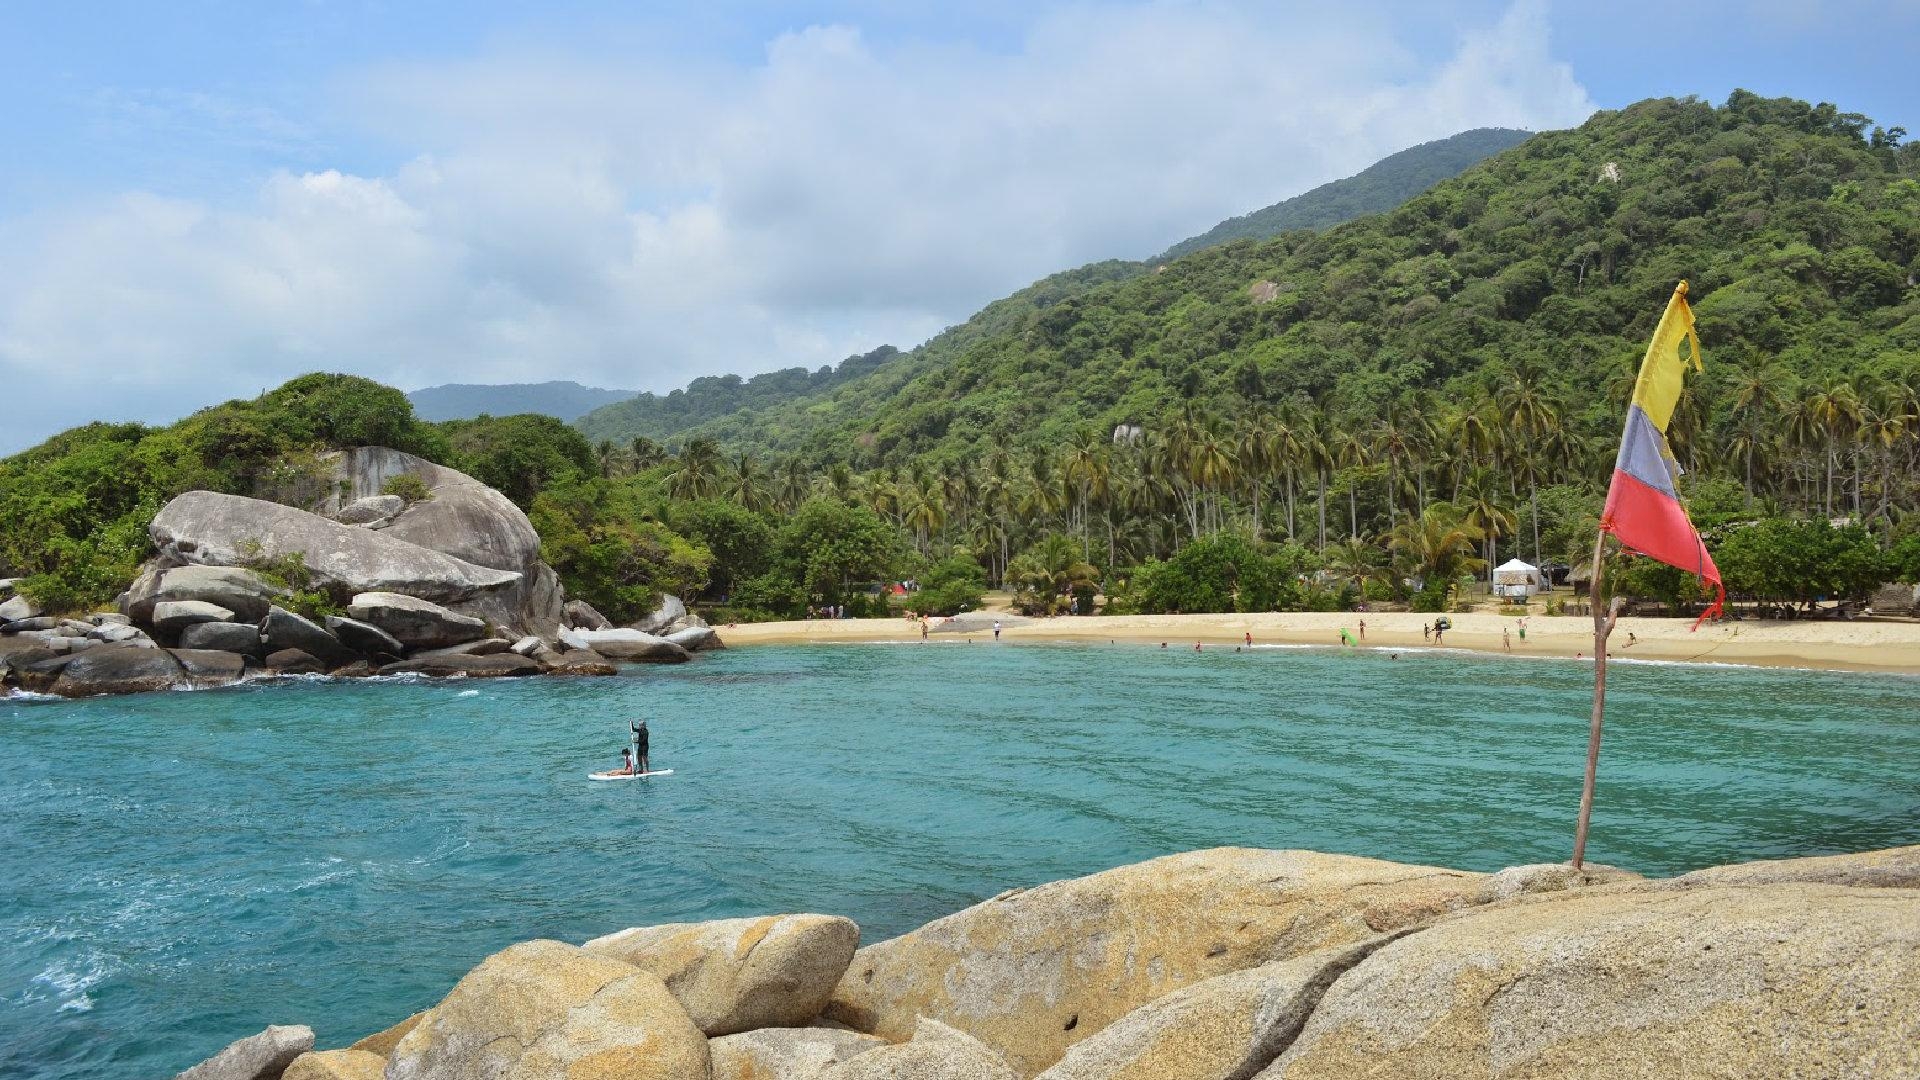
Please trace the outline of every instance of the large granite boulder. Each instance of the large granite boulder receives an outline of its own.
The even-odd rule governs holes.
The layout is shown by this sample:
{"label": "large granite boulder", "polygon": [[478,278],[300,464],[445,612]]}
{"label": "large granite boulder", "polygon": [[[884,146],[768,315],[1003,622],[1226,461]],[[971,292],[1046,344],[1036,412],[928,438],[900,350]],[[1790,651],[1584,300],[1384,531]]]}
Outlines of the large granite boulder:
{"label": "large granite boulder", "polygon": [[365,527],[383,528],[407,508],[406,500],[396,495],[371,495],[352,501],[333,515],[334,519],[343,524]]}
{"label": "large granite boulder", "polygon": [[875,1049],[830,1067],[820,1074],[821,1080],[1015,1080],[1016,1075],[1005,1060],[990,1047],[974,1037],[934,1020],[921,1018],[910,1041]]}
{"label": "large granite boulder", "polygon": [[180,635],[180,647],[184,649],[224,651],[257,658],[264,655],[264,644],[258,626],[238,623],[201,623],[186,628]]}
{"label": "large granite boulder", "polygon": [[397,1043],[388,1059],[385,1080],[595,1080],[618,1077],[705,1080],[711,1069],[706,1041],[657,976],[557,941],[533,941],[511,947],[490,957],[469,973]]}
{"label": "large granite boulder", "polygon": [[798,1027],[817,1018],[848,966],[858,942],[859,929],[851,920],[829,915],[798,914],[633,928],[587,942],[586,950],[632,964],[661,978],[705,1035],[720,1036],[766,1027]]}
{"label": "large granite boulder", "polygon": [[278,1080],[291,1063],[314,1046],[314,1032],[307,1026],[274,1025],[255,1035],[236,1041],[212,1057],[178,1074],[174,1080]]}
{"label": "large granite boulder", "polygon": [[690,652],[696,652],[724,647],[716,631],[707,626],[696,626],[671,632],[663,636],[665,640]]}
{"label": "large granite boulder", "polygon": [[424,1010],[409,1016],[398,1023],[373,1034],[366,1036],[351,1044],[350,1049],[368,1052],[384,1058],[390,1055],[401,1039],[423,1020],[428,1013]]}
{"label": "large granite boulder", "polygon": [[918,1016],[930,1017],[960,1027],[1002,1053],[1020,1076],[1033,1076],[1058,1061],[1066,1049],[1150,1001],[1210,977],[1348,944],[1421,923],[1474,902],[1485,875],[1315,852],[1223,848],[1177,855],[997,897],[902,936],[860,949],[826,1009],[826,1017],[897,1042],[909,1037]]}
{"label": "large granite boulder", "polygon": [[202,623],[229,622],[234,619],[234,611],[208,602],[187,600],[183,601],[164,601],[154,605],[151,623],[155,631],[165,636],[167,640],[173,640],[188,627]]}
{"label": "large granite boulder", "polygon": [[0,623],[4,623],[27,619],[41,615],[44,609],[24,595],[16,595],[0,603]]}
{"label": "large granite boulder", "polygon": [[574,650],[564,653],[557,653],[549,649],[543,649],[532,656],[547,674],[564,677],[605,676],[619,675],[619,669],[613,662],[590,650]]}
{"label": "large granite boulder", "polygon": [[[108,623],[97,626],[86,635],[95,640],[108,643],[128,642],[147,637],[144,631],[129,624]],[[252,631],[252,626],[245,628]]]}
{"label": "large granite boulder", "polygon": [[361,1050],[343,1049],[302,1054],[287,1067],[282,1080],[383,1080],[386,1063],[384,1057]]}
{"label": "large granite boulder", "polygon": [[167,651],[181,666],[190,685],[200,688],[229,685],[241,680],[246,672],[247,660],[244,656],[229,652],[208,650],[172,649]]}
{"label": "large granite boulder", "polygon": [[607,658],[616,660],[676,663],[691,660],[691,654],[685,649],[663,638],[634,629],[614,629],[594,631],[568,629],[560,631],[559,640],[569,648],[593,651]]}
{"label": "large granite boulder", "polygon": [[79,697],[103,694],[120,694],[169,689],[187,682],[186,672],[175,658],[166,650],[134,647],[126,644],[101,644],[76,655],[60,669],[59,678],[51,685],[51,692],[64,697]]}
{"label": "large granite boulder", "polygon": [[1665,1077],[1920,1076],[1920,890],[1781,884],[1654,891],[1628,885],[1531,898],[1455,916],[1377,951],[1332,985],[1293,1044],[1261,1077],[1265,1080],[1542,1077]]}
{"label": "large granite boulder", "polygon": [[1614,867],[1586,862],[1578,871],[1569,863],[1531,864],[1508,867],[1490,875],[1483,881],[1478,902],[1491,903],[1525,895],[1536,895],[1604,885],[1647,880],[1642,875]]}
{"label": "large granite boulder", "polygon": [[31,648],[6,656],[8,678],[21,689],[35,693],[47,694],[52,692],[65,667],[80,655],[73,653],[62,654],[43,648]]}
{"label": "large granite boulder", "polygon": [[406,655],[407,647],[392,635],[377,626],[355,619],[338,616],[328,616],[325,620],[325,628],[346,647],[366,656],[384,655],[397,658]]}
{"label": "large granite boulder", "polygon": [[714,1080],[818,1080],[827,1068],[867,1052],[889,1046],[884,1039],[849,1031],[812,1028],[768,1028],[715,1038],[709,1042]]}
{"label": "large granite boulder", "polygon": [[630,628],[651,634],[657,634],[665,630],[677,621],[687,616],[688,612],[684,602],[675,596],[667,594],[662,597],[661,605],[648,615],[630,624]]}
{"label": "large granite boulder", "polygon": [[513,583],[450,606],[523,633],[551,634],[560,626],[563,595],[556,575],[540,558],[540,538],[525,514],[506,496],[466,474],[390,448],[362,447],[328,455],[335,472],[334,496],[327,508],[337,510],[341,502],[377,495],[389,479],[404,474],[418,478],[431,497],[411,504],[395,516],[381,533],[450,556],[469,564],[520,575]]}
{"label": "large granite boulder", "polygon": [[190,565],[170,567],[148,566],[121,599],[121,611],[135,621],[149,624],[159,603],[192,601],[212,604],[231,611],[234,620],[257,623],[264,618],[270,606],[287,596],[287,590],[269,582],[253,571],[236,566]]}
{"label": "large granite boulder", "polygon": [[612,622],[585,600],[575,599],[566,601],[563,607],[563,625],[567,628],[587,630],[603,630],[612,628]]}
{"label": "large granite boulder", "polygon": [[375,531],[340,524],[319,515],[266,501],[203,491],[191,491],[174,498],[155,518],[148,528],[163,564],[235,567],[256,559],[276,560],[289,557],[299,558],[318,585],[348,592],[394,591],[437,601],[472,601],[487,592],[518,584],[522,575],[467,562],[395,535],[397,528]]}
{"label": "large granite boulder", "polygon": [[259,628],[267,653],[295,649],[308,653],[330,668],[350,662],[359,655],[320,625],[305,617],[277,606],[272,606]]}
{"label": "large granite boulder", "polygon": [[1142,1006],[1091,1037],[1070,1047],[1061,1061],[1041,1074],[1040,1080],[1242,1080],[1266,1067],[1291,1043],[1328,987],[1339,977],[1397,935],[1383,935],[1355,945],[1341,946],[1204,980]]}
{"label": "large granite boulder", "polygon": [[437,677],[517,677],[543,674],[543,669],[537,661],[510,653],[475,656],[453,653],[428,656],[418,656],[382,666],[377,673],[384,675],[413,673]]}
{"label": "large granite boulder", "polygon": [[486,636],[487,624],[481,619],[455,612],[447,608],[416,597],[397,593],[376,591],[354,595],[348,612],[354,619],[377,627],[408,648],[437,649],[480,639]]}
{"label": "large granite boulder", "polygon": [[267,669],[281,675],[311,675],[326,674],[329,669],[327,664],[318,658],[298,648],[286,648],[269,653],[264,660],[264,664]]}
{"label": "large granite boulder", "polygon": [[1649,884],[1652,889],[1696,888],[1706,886],[1742,886],[1787,883],[1818,883],[1863,887],[1920,889],[1920,844],[1859,853],[1752,862],[1707,868]]}

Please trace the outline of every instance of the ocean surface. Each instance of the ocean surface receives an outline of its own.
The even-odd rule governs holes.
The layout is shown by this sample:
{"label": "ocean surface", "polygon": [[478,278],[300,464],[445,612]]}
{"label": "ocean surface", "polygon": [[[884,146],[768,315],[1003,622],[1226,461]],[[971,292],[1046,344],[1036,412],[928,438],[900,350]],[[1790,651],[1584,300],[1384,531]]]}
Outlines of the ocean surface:
{"label": "ocean surface", "polygon": [[[608,680],[289,682],[79,702],[0,700],[0,1077],[163,1078],[269,1023],[309,1023],[324,1047],[341,1046],[432,1003],[490,951],[537,936],[577,941],[626,926],[787,911],[845,913],[877,941],[1005,890],[1214,844],[1306,848],[1481,870],[1567,858],[1585,748],[1591,669],[1575,663],[1459,654],[1209,649],[937,643],[740,649]],[[1733,861],[1920,843],[1920,678],[1624,662],[1610,668],[1610,715],[1589,858],[1659,875]],[[676,774],[642,783],[586,783],[588,770],[617,766],[629,716],[651,718],[654,766]]]}

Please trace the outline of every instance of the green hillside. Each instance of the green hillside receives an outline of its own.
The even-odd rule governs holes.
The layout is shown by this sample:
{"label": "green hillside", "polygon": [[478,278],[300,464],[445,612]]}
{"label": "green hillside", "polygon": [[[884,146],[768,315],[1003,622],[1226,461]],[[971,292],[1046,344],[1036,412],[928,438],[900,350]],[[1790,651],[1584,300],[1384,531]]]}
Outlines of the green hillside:
{"label": "green hillside", "polygon": [[590,440],[626,443],[638,437],[661,441],[680,432],[745,408],[764,407],[823,392],[875,371],[900,354],[893,346],[882,346],[866,354],[849,357],[836,366],[824,366],[815,372],[799,366],[744,378],[734,374],[696,378],[686,388],[659,395],[649,392],[601,404],[577,418],[569,417]]}
{"label": "green hillside", "polygon": [[1604,442],[1615,435],[1623,386],[1675,281],[1690,279],[1711,366],[1689,423],[1726,428],[1739,380],[1755,370],[1778,371],[1773,388],[1860,378],[1912,378],[1920,349],[1920,294],[1912,287],[1920,245],[1920,151],[1836,108],[1736,93],[1724,108],[1668,98],[1597,115],[1577,130],[1541,134],[1390,212],[1318,233],[1232,243],[1072,295],[1018,294],[916,350],[916,360],[846,384],[822,399],[735,414],[697,430],[729,446],[871,465],[913,460],[976,461],[998,447],[1063,445],[1083,425],[1104,435],[1119,423],[1161,428],[1186,412],[1223,421],[1311,398],[1338,428],[1364,428],[1394,403],[1434,411],[1480,399],[1521,371],[1567,409],[1572,432]]}
{"label": "green hillside", "polygon": [[410,391],[407,396],[419,418],[428,421],[445,421],[469,419],[482,415],[540,414],[571,421],[599,407],[628,399],[633,391],[588,387],[572,381],[551,381],[537,384],[447,384]]}
{"label": "green hillside", "polygon": [[1161,263],[1235,240],[1265,240],[1293,230],[1321,230],[1371,214],[1392,210],[1440,181],[1456,176],[1487,158],[1527,140],[1532,133],[1515,129],[1481,128],[1409,148],[1386,157],[1356,175],[1327,183],[1294,197],[1253,212],[1223,221],[1204,233],[1174,245],[1148,262]]}

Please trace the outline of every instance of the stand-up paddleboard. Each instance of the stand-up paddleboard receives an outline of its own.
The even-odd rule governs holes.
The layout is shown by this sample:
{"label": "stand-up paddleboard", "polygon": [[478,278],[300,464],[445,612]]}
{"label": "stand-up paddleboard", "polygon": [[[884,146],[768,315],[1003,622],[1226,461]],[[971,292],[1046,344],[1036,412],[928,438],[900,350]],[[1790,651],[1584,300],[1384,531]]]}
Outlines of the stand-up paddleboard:
{"label": "stand-up paddleboard", "polygon": [[591,781],[626,781],[646,778],[673,775],[673,769],[637,773],[607,772],[590,773],[587,778]]}

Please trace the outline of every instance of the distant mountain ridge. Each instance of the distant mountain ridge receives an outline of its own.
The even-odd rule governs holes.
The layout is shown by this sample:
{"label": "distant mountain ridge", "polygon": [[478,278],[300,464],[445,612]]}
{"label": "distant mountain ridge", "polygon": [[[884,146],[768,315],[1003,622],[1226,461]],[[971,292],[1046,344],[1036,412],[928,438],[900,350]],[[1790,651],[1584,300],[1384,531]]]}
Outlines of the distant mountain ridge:
{"label": "distant mountain ridge", "polygon": [[1265,240],[1296,229],[1322,230],[1364,216],[1394,209],[1442,181],[1456,176],[1473,166],[1532,137],[1533,133],[1517,129],[1479,128],[1418,145],[1390,155],[1352,176],[1336,180],[1259,210],[1223,221],[1204,233],[1177,243],[1150,261],[1160,263],[1237,239]]}
{"label": "distant mountain ridge", "polygon": [[733,374],[695,378],[686,388],[659,395],[649,392],[603,404],[575,420],[575,425],[592,441],[610,440],[624,444],[638,437],[660,440],[743,409],[780,404],[806,395],[826,392],[846,382],[874,372],[901,354],[892,345],[883,345],[874,350],[813,371],[798,366],[743,378]]}
{"label": "distant mountain ridge", "polygon": [[499,416],[531,413],[547,415],[571,422],[601,406],[629,399],[634,391],[589,387],[570,381],[550,381],[536,384],[444,384],[409,392],[407,396],[419,418],[435,422],[468,419],[484,414]]}

